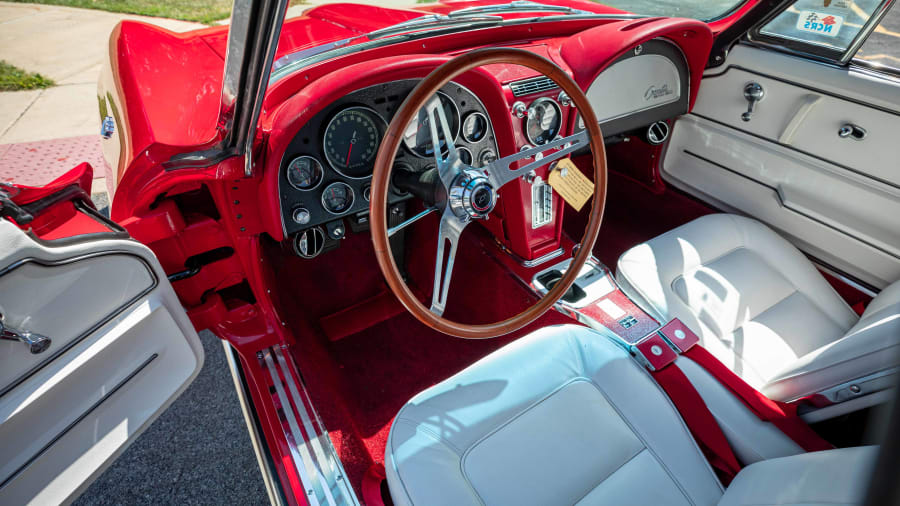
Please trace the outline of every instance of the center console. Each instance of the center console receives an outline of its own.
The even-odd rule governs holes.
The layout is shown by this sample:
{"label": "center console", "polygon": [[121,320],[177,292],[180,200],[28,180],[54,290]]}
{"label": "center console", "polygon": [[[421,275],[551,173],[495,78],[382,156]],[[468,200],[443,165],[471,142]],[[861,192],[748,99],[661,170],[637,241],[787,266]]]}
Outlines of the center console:
{"label": "center console", "polygon": [[[591,256],[582,268],[572,286],[556,304],[556,309],[605,335],[624,347],[653,372],[675,360],[677,354],[684,352],[699,341],[698,337],[677,318],[663,325],[645,312],[620,290],[608,268]],[[571,264],[571,259],[567,259],[534,275],[530,285],[543,297],[561,279]]]}

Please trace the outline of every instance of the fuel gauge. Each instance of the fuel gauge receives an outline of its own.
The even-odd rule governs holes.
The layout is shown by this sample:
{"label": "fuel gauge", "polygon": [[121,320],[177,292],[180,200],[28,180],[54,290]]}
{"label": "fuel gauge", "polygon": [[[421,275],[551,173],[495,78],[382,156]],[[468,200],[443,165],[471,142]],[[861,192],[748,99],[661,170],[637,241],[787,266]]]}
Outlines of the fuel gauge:
{"label": "fuel gauge", "polygon": [[322,179],[323,175],[323,171],[322,164],[314,157],[303,155],[292,160],[288,166],[286,175],[288,181],[294,189],[303,190],[309,190],[318,186]]}

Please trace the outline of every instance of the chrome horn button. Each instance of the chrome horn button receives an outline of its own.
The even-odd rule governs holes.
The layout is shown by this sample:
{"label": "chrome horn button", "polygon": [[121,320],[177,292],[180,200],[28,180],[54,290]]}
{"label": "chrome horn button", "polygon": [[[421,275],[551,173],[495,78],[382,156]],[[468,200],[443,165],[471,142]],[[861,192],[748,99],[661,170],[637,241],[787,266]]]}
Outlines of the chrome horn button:
{"label": "chrome horn button", "polygon": [[456,178],[449,191],[449,205],[455,215],[463,220],[474,219],[484,219],[492,211],[496,204],[497,194],[487,177],[478,171],[469,169],[464,171]]}

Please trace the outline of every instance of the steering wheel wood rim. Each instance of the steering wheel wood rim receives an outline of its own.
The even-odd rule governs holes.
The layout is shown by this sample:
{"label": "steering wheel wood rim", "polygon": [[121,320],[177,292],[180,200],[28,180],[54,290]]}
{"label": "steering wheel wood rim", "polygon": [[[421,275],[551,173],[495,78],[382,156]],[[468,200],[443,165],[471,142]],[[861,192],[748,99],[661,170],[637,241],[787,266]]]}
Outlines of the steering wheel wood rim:
{"label": "steering wheel wood rim", "polygon": [[[592,248],[599,234],[606,200],[607,167],[602,133],[595,114],[584,92],[562,69],[549,60],[528,51],[512,48],[483,48],[457,56],[437,68],[417,85],[400,106],[390,123],[377,153],[371,185],[370,219],[371,235],[378,264],[391,290],[409,312],[424,324],[445,334],[468,339],[480,339],[496,337],[515,331],[536,320],[554,305],[572,285],[583,265],[591,255]],[[594,176],[594,189],[590,215],[581,244],[564,276],[547,294],[526,310],[506,320],[487,324],[464,324],[447,319],[433,312],[419,301],[403,280],[391,254],[387,223],[387,200],[391,173],[397,152],[403,139],[403,130],[433,95],[456,76],[480,66],[499,63],[522,65],[538,71],[558,84],[570,98],[583,118],[593,158]],[[558,150],[562,157],[575,149],[567,147]],[[516,159],[526,159],[526,151]],[[450,259],[456,254],[454,243]],[[439,242],[440,258],[444,254]],[[545,152],[551,147],[542,147]],[[512,159],[516,154],[503,159]],[[436,264],[435,269],[444,268]]]}

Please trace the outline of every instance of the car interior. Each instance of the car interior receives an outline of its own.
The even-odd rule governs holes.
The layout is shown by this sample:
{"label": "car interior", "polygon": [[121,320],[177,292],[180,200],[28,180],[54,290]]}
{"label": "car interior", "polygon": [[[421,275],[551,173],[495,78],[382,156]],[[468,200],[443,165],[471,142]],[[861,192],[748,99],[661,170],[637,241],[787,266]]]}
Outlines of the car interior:
{"label": "car interior", "polygon": [[[269,451],[295,460],[272,473],[283,483],[300,483],[310,503],[443,504],[858,504],[866,494],[900,372],[900,153],[894,137],[900,108],[900,79],[860,66],[829,65],[774,42],[781,17],[762,15],[748,37],[724,50],[721,41],[737,29],[685,18],[634,16],[597,4],[598,16],[558,16],[551,22],[535,22],[529,13],[512,13],[510,24],[472,17],[487,27],[379,45],[370,32],[371,46],[328,59],[291,48],[278,49],[263,106],[251,178],[224,178],[211,170],[152,195],[143,189],[186,172],[168,168],[140,188],[122,172],[111,218],[144,217],[144,223],[178,223],[177,231],[155,237],[137,222],[123,225],[154,252],[193,324],[251,352],[240,353],[245,385],[257,405],[256,426],[278,427],[285,440]],[[354,5],[353,21],[335,6],[320,6],[284,22],[281,41],[327,27],[337,40],[364,30],[365,19],[390,13],[401,23],[422,13]],[[121,36],[182,43],[154,28],[125,23]],[[210,32],[204,44],[224,55],[225,35]],[[199,139],[216,126],[199,121],[186,126]],[[134,65],[135,80],[153,71]]]}

